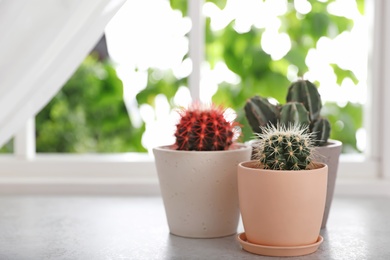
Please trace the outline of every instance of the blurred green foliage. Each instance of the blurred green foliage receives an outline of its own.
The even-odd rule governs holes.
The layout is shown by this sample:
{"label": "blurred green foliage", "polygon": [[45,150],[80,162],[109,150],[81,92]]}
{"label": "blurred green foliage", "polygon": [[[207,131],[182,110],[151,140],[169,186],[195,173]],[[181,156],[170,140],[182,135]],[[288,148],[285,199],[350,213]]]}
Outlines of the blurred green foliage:
{"label": "blurred green foliage", "polygon": [[[284,102],[290,82],[287,77],[288,66],[292,65],[296,67],[300,76],[309,70],[305,61],[310,49],[315,48],[318,40],[322,37],[334,38],[342,32],[351,30],[354,22],[347,18],[330,14],[327,8],[335,0],[321,1],[309,1],[313,9],[307,15],[300,14],[294,9],[293,1],[289,0],[287,12],[279,17],[281,24],[279,31],[288,34],[291,42],[291,48],[285,56],[278,60],[274,60],[262,48],[261,41],[264,30],[252,26],[248,32],[242,33],[236,31],[234,20],[222,30],[212,31],[210,24],[210,18],[206,17],[206,60],[212,69],[219,62],[225,63],[227,67],[239,77],[240,83],[235,85],[227,82],[222,82],[212,99],[216,103],[233,108],[236,112],[243,130],[242,141],[250,140],[253,135],[244,115],[243,107],[247,99],[257,94],[274,98],[280,102]],[[122,83],[116,74],[113,66],[108,62],[101,63],[92,57],[88,57],[62,89],[44,109],[36,117],[37,152],[142,152],[146,150],[141,143],[142,135],[145,129],[145,123],[139,128],[135,128],[128,116],[122,97],[123,93]],[[361,104],[348,103],[343,106],[333,103],[325,103],[323,110],[324,115],[328,117],[332,126],[331,138],[343,141],[343,152],[358,152],[355,132],[363,126],[363,109]],[[160,94],[164,94],[173,108],[173,98],[180,86],[187,86],[187,78],[177,79],[171,71],[162,71],[151,67],[148,71],[148,85],[136,96],[139,106],[146,104],[154,106],[155,97]],[[357,85],[358,80],[351,71],[343,69],[336,64],[329,64],[333,69],[339,85],[344,79],[349,78]],[[187,0],[170,0],[171,7],[187,14]],[[226,6],[226,0],[207,0],[222,9]],[[360,13],[364,14],[364,0],[356,0],[357,8]],[[8,143],[0,151],[12,150],[12,143]],[[187,53],[183,58],[187,58]]]}
{"label": "blurred green foliage", "polygon": [[108,61],[101,62],[93,56],[88,56],[73,75],[59,92],[50,102],[36,117],[36,142],[37,152],[81,153],[90,152],[141,152],[145,150],[141,144],[141,138],[145,127],[137,128],[133,127],[127,112],[123,99],[123,83],[118,77],[112,64]]}
{"label": "blurred green foliage", "polygon": [[2,145],[4,146],[0,148],[0,154],[4,154],[9,153],[9,154],[13,153],[13,139],[12,139],[9,141],[4,145]]}
{"label": "blurred green foliage", "polygon": [[335,103],[326,103],[322,110],[324,115],[328,118],[332,126],[332,129],[330,138],[332,139],[341,140],[343,143],[343,152],[348,153],[353,153],[357,151],[356,142],[357,144],[356,134],[355,134],[358,129],[362,127],[363,123],[363,110],[362,105],[354,103],[348,102],[345,106],[340,106]]}
{"label": "blurred green foliage", "polygon": [[[234,28],[234,22],[230,23],[221,33],[212,31],[208,25],[207,30],[207,44],[206,51],[207,59],[224,61],[230,70],[239,75],[241,81],[237,87],[226,83],[221,84],[217,92],[213,97],[213,102],[231,107],[238,112],[238,119],[243,126],[243,133],[245,142],[254,136],[245,118],[243,108],[247,99],[254,95],[258,95],[275,98],[278,102],[283,103],[287,94],[287,89],[291,82],[287,78],[287,70],[290,65],[294,65],[298,70],[298,75],[302,76],[308,69],[305,60],[310,49],[315,48],[318,40],[323,36],[333,38],[343,31],[352,29],[354,20],[329,14],[326,7],[333,1],[322,2],[318,1],[311,1],[312,9],[307,15],[298,14],[293,4],[288,5],[287,13],[279,17],[282,23],[279,32],[288,34],[291,42],[291,48],[285,56],[278,60],[274,60],[260,46],[263,29],[251,28],[249,32],[239,33]],[[358,151],[356,144],[356,130],[362,127],[362,106],[358,104],[351,104],[342,108],[333,103],[328,103],[324,105],[329,107],[328,111],[332,110],[334,113],[328,115],[332,126],[331,138],[341,140],[344,144],[344,152]],[[351,71],[342,69],[336,64],[331,64],[339,84],[346,78],[350,78],[357,84],[357,79]],[[344,122],[344,127],[335,127],[340,121]],[[212,51],[216,48],[222,50],[218,52]]]}
{"label": "blurred green foliage", "polygon": [[[243,136],[242,141],[247,141],[253,138],[253,134],[246,120],[243,108],[247,99],[255,95],[259,95],[273,98],[282,103],[287,95],[287,89],[291,82],[287,78],[288,66],[293,65],[298,69],[298,76],[304,75],[308,70],[305,60],[310,49],[316,48],[317,41],[322,37],[334,38],[342,32],[351,30],[354,24],[353,20],[340,16],[334,15],[328,12],[328,5],[335,1],[309,1],[313,9],[305,15],[297,12],[294,7],[293,1],[289,0],[287,12],[279,17],[281,24],[279,32],[288,34],[291,42],[291,48],[285,56],[278,60],[273,60],[269,54],[264,51],[261,45],[261,40],[264,30],[252,26],[248,32],[242,33],[235,31],[235,20],[222,30],[212,31],[210,24],[210,18],[206,18],[206,60],[212,69],[217,62],[222,62],[240,78],[240,83],[236,85],[226,82],[219,84],[218,89],[212,99],[214,103],[219,104],[233,108],[237,113],[237,119],[242,124]],[[332,125],[331,138],[343,141],[343,152],[362,152],[357,148],[355,132],[363,126],[363,105],[349,103],[343,107],[333,103],[325,103],[324,110]],[[146,89],[137,95],[139,104],[147,103],[153,106],[154,97],[160,93],[166,94],[172,105],[172,95],[185,80],[179,83],[171,80],[171,74],[167,72],[166,77],[160,80],[169,80],[169,90],[165,92],[161,88],[156,92],[155,84],[148,85]],[[336,64],[329,64],[333,69],[339,86],[344,79],[349,78],[357,85],[358,81],[352,71],[343,69]],[[170,0],[171,7],[181,10],[184,16],[187,10],[186,0]],[[226,6],[226,0],[207,0],[222,9]],[[364,0],[356,0],[358,11],[363,14],[364,8]]]}

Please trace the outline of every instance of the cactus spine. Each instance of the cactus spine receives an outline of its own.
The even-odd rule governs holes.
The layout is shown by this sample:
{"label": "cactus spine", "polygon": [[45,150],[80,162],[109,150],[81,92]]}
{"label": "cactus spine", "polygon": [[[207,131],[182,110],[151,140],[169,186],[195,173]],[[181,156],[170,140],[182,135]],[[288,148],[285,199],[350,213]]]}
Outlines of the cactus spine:
{"label": "cactus spine", "polygon": [[280,170],[300,170],[307,169],[310,164],[311,164],[313,155],[313,147],[312,134],[308,133],[308,126],[304,127],[297,125],[290,125],[289,126],[281,125],[270,125],[262,128],[262,133],[257,135],[259,139],[258,146],[257,157],[261,166],[265,169]]}
{"label": "cactus spine", "polygon": [[179,110],[180,120],[176,127],[176,131],[175,133],[177,150],[213,151],[220,150],[227,150],[232,143],[233,143],[235,123],[227,121],[224,115],[225,113],[225,109],[213,105],[207,106],[195,103],[185,109]]}

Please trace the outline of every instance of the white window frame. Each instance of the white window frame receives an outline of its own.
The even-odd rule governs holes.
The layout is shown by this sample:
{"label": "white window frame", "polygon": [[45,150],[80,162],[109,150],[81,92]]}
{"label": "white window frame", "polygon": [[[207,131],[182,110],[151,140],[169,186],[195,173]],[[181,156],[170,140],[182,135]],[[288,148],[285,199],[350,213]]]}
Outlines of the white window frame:
{"label": "white window frame", "polygon": [[[157,174],[155,170],[153,156],[149,154],[130,153],[118,154],[89,154],[85,155],[69,154],[40,154],[35,152],[35,129],[34,120],[30,119],[14,138],[14,155],[0,155],[0,193],[81,193],[150,194],[159,194]],[[390,145],[390,136],[386,133],[390,126],[390,114],[383,111],[390,111],[390,89],[385,87],[390,83],[390,74],[386,73],[386,68],[390,68],[390,52],[386,50],[386,46],[390,46],[390,3],[385,0],[369,0],[367,4],[369,14],[373,14],[372,47],[369,56],[369,67],[372,68],[369,77],[370,90],[368,96],[365,114],[365,126],[367,130],[367,137],[368,149],[364,154],[356,155],[342,155],[340,161],[336,193],[343,194],[385,194],[390,195],[389,187],[390,169],[386,164],[386,159]],[[190,57],[193,63],[193,71],[189,80],[189,86],[191,94],[194,99],[199,99],[200,93],[200,69],[204,52],[203,45],[204,39],[203,18],[201,14],[203,1],[195,0],[189,0],[189,13],[193,25],[190,37]]]}

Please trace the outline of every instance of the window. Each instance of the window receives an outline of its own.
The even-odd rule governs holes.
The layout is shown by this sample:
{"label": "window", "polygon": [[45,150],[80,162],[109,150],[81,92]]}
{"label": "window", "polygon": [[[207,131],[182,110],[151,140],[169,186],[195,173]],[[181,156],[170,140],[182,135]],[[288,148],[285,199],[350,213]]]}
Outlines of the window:
{"label": "window", "polygon": [[[248,37],[234,47],[238,49],[246,47],[245,41],[250,41],[253,35],[248,34],[253,23],[267,32],[262,43],[270,48],[267,53],[277,61],[288,49],[288,43],[284,34],[277,34],[277,21],[269,29],[263,25],[264,21],[249,21],[246,13],[233,14],[228,10],[244,10],[248,13],[255,8],[252,6],[247,9],[237,8],[237,1],[228,1],[228,6],[223,11],[213,1],[201,6],[201,1],[188,1],[188,12],[192,18],[192,29],[190,20],[179,13],[170,9],[167,1],[152,1],[154,8],[147,4],[140,10],[128,8],[133,13],[130,17],[137,12],[143,13],[146,20],[149,15],[156,17],[164,10],[171,15],[168,19],[158,24],[159,34],[150,34],[152,28],[140,29],[133,34],[129,34],[129,41],[135,42],[134,38],[143,37],[149,40],[138,43],[148,46],[149,53],[144,53],[135,48],[132,53],[138,60],[137,68],[130,72],[123,66],[119,65],[118,72],[125,84],[129,82],[134,86],[142,86],[150,76],[151,86],[157,90],[152,101],[146,90],[142,92],[141,87],[131,89],[126,98],[131,112],[140,109],[147,124],[143,144],[149,148],[160,143],[150,143],[150,136],[157,135],[152,130],[166,124],[164,120],[172,116],[167,96],[157,94],[161,89],[165,90],[166,85],[157,84],[163,78],[168,83],[174,84],[178,92],[167,91],[168,97],[179,102],[188,102],[190,95],[209,101],[217,90],[219,94],[212,98],[219,103],[233,90],[239,92],[239,88],[244,84],[237,76],[240,67],[233,73],[227,65],[220,62],[220,47],[215,38],[224,36],[226,40],[240,41],[240,37]],[[389,6],[385,1],[375,1],[375,16],[372,2],[367,3],[367,18],[375,17],[375,31],[373,44],[370,55],[371,74],[367,75],[370,95],[351,95],[359,92],[352,88],[354,77],[348,70],[343,70],[338,66],[313,67],[304,77],[317,79],[323,75],[332,76],[331,70],[337,73],[347,73],[344,82],[346,91],[327,97],[328,92],[324,90],[321,94],[330,101],[334,98],[348,95],[353,101],[365,102],[364,106],[366,117],[370,122],[364,122],[365,130],[358,133],[367,136],[364,144],[358,144],[358,149],[365,151],[362,155],[343,155],[339,171],[341,175],[375,177],[380,173],[380,160],[386,144],[390,142],[386,137],[383,142],[379,142],[379,138],[390,121],[386,120],[386,115],[380,113],[380,107],[386,108],[387,104],[382,98],[390,95],[383,86],[389,80],[383,68],[390,63],[390,57],[381,54],[381,50],[385,50],[386,30],[390,23],[385,12],[390,13]],[[147,180],[155,183],[153,160],[151,156],[146,154],[129,154],[96,156],[90,155],[43,155],[31,153],[31,141],[22,141],[17,150],[26,152],[15,152],[27,160],[16,162],[13,157],[6,156],[4,169],[11,171],[34,172],[38,175],[47,177],[51,174],[85,180],[80,177],[102,176],[111,171],[110,177],[126,178],[130,176],[134,182]],[[166,34],[177,39],[177,45],[171,46],[175,53],[159,47],[167,45],[165,38]],[[303,15],[308,9],[308,1],[288,1],[289,5],[297,4]],[[33,130],[31,124],[17,136],[15,140],[31,140],[24,137]],[[162,53],[169,65],[164,65],[153,59],[153,54]],[[202,38],[202,29],[205,22],[214,28],[214,32],[206,31],[206,37]],[[333,12],[337,12],[337,6],[348,3],[353,5],[354,1],[334,1]],[[293,78],[298,76],[297,68],[290,66],[287,74]],[[314,50],[304,63],[310,63],[312,58],[324,55]],[[146,60],[156,67],[160,66],[160,70],[147,71]],[[271,62],[275,71],[283,69],[283,63]],[[186,54],[188,43],[185,36],[190,31],[190,52]],[[336,127],[342,128],[346,121],[335,119]],[[281,42],[279,50],[271,50],[274,42]],[[140,7],[140,2],[128,1],[129,6]],[[170,74],[160,72],[168,66],[173,67]],[[138,108],[135,102],[136,92],[138,100],[145,103]],[[202,53],[206,53],[209,64],[202,62]],[[160,131],[159,136],[169,136],[169,130]],[[112,51],[113,57],[120,57],[124,53]],[[107,31],[108,45],[111,37],[115,37]],[[355,107],[343,106],[348,112]],[[326,50],[325,44],[328,39],[320,40]],[[222,31],[223,26],[229,26],[229,30]],[[359,72],[360,77],[362,68],[352,69]],[[135,113],[131,115],[135,120],[139,114]],[[272,4],[278,1],[258,2]],[[358,79],[364,83],[367,76]],[[329,111],[338,107],[329,105]],[[201,19],[201,12],[206,16],[205,20]],[[112,34],[125,34],[113,30]],[[179,5],[185,2],[170,1]],[[236,17],[236,23],[228,24]],[[198,43],[206,40],[206,46]],[[275,8],[276,12],[287,12]],[[362,24],[367,24],[367,20],[363,20]],[[317,19],[322,20],[320,13]],[[216,75],[222,72],[223,77]],[[364,1],[356,1],[361,5]],[[240,58],[239,54],[232,58]],[[257,60],[265,58],[261,55]],[[188,92],[186,84],[191,88]],[[160,139],[164,144],[168,141]],[[340,10],[346,10],[342,5]],[[152,11],[158,9],[158,14]],[[153,120],[156,115],[159,120]],[[172,81],[174,77],[180,79]],[[355,65],[360,62],[355,62],[351,66]],[[214,60],[209,58],[214,55]],[[382,169],[382,174],[387,175]],[[319,72],[325,72],[318,76]],[[359,88],[365,88],[361,84]],[[362,89],[359,93],[365,93]],[[192,68],[194,73],[190,74]],[[127,42],[117,42],[123,44]]]}

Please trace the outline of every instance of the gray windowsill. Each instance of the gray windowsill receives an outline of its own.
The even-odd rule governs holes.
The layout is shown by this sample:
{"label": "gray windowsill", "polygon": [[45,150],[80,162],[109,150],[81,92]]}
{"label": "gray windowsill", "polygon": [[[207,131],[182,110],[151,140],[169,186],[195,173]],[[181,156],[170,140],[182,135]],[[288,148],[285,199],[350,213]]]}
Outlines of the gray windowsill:
{"label": "gray windowsill", "polygon": [[[0,259],[15,260],[28,259],[138,259],[280,259],[273,257],[263,257],[243,251],[234,236],[215,239],[188,239],[169,234],[161,197],[75,196],[1,196],[0,201]],[[327,229],[321,231],[324,241],[318,251],[311,255],[292,258],[296,259],[390,259],[390,226],[387,222],[390,218],[390,198],[380,197],[343,197],[335,197],[330,215]],[[241,224],[238,231],[244,231]]]}

